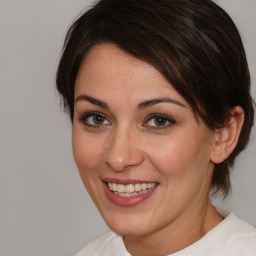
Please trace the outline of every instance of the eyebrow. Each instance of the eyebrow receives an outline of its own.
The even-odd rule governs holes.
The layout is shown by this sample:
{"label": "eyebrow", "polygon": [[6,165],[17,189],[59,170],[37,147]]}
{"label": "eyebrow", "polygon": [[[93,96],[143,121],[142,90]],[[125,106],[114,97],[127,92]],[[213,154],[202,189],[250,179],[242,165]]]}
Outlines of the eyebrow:
{"label": "eyebrow", "polygon": [[[173,99],[164,97],[164,98],[151,99],[151,100],[144,101],[138,104],[137,109],[139,111],[143,110],[143,109],[157,104],[164,103],[170,103],[175,104],[182,107],[186,107],[185,105]],[[109,105],[105,102],[87,95],[86,95],[82,94],[84,95],[80,95],[75,99],[75,103],[81,101],[87,101],[104,109],[110,109]]]}
{"label": "eyebrow", "polygon": [[182,107],[186,107],[186,106],[178,101],[175,100],[170,98],[158,98],[156,99],[148,100],[140,103],[137,108],[139,111],[145,108],[161,103],[170,103],[175,104]]}
{"label": "eyebrow", "polygon": [[110,109],[108,105],[108,104],[103,101],[96,99],[87,95],[80,95],[75,99],[75,103],[81,101],[87,101],[104,109]]}

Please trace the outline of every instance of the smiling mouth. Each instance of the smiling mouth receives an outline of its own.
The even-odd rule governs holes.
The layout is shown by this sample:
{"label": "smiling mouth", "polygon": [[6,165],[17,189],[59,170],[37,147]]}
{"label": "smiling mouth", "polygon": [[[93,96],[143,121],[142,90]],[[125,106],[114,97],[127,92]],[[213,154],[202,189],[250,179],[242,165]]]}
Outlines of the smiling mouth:
{"label": "smiling mouth", "polygon": [[107,184],[111,192],[112,192],[116,195],[117,195],[121,197],[131,197],[140,195],[148,193],[150,191],[160,183],[144,183],[128,184],[126,185],[108,182],[107,183]]}

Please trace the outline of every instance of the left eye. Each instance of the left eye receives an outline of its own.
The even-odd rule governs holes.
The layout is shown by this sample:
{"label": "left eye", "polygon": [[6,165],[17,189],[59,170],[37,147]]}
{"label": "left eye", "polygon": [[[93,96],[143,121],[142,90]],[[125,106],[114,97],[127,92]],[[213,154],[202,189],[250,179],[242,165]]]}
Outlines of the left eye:
{"label": "left eye", "polygon": [[153,128],[159,129],[168,127],[175,123],[175,120],[165,115],[161,114],[154,114],[156,115],[151,115],[145,125]]}

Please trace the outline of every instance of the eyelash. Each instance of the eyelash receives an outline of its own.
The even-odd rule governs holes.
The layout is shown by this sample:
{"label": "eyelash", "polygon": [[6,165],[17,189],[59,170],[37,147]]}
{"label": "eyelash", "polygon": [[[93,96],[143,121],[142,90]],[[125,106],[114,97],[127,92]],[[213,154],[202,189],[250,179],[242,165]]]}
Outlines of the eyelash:
{"label": "eyelash", "polygon": [[169,128],[171,126],[177,122],[172,118],[166,115],[157,113],[155,113],[150,115],[146,118],[146,122],[144,123],[147,123],[154,119],[158,118],[162,118],[165,122],[169,122],[169,124],[168,125],[160,126],[148,126],[144,124],[143,123],[144,128],[146,126],[150,129],[158,130],[165,129]]}
{"label": "eyelash", "polygon": [[101,128],[103,124],[90,124],[89,125],[88,120],[90,117],[94,117],[98,116],[104,118],[104,122],[106,120],[110,123],[104,114],[103,114],[99,112],[90,112],[84,115],[79,118],[78,117],[78,121],[80,121],[84,125],[88,127],[97,128]]}
{"label": "eyelash", "polygon": [[[163,114],[155,113],[153,114],[149,114],[151,115],[147,116],[146,121],[144,121],[142,126],[150,129],[157,130],[166,129],[176,123],[176,121],[172,118]],[[88,121],[89,118],[98,116],[99,117],[104,118],[104,122],[107,121],[111,123],[106,125],[110,125],[112,123],[107,119],[105,115],[99,112],[90,112],[86,114],[77,119],[84,125],[88,127],[96,128],[100,128],[103,126],[105,126],[106,124],[89,124]],[[164,122],[168,122],[169,123],[168,125],[158,126],[146,125],[147,123],[156,118],[161,118]]]}

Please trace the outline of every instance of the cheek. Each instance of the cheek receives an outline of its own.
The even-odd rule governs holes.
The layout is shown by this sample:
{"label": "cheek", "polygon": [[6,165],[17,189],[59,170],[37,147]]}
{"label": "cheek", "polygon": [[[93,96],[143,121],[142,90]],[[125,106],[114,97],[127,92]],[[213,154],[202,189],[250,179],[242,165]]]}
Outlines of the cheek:
{"label": "cheek", "polygon": [[169,143],[164,141],[157,146],[151,147],[155,150],[150,153],[151,161],[154,165],[156,171],[160,174],[163,192],[163,199],[160,205],[164,207],[164,212],[173,212],[174,214],[178,214],[182,212],[182,210],[200,194],[205,195],[208,191],[208,178],[207,171],[209,163],[209,150],[210,148],[207,143],[198,143],[198,139],[187,136],[176,136]]}
{"label": "cheek", "polygon": [[81,179],[85,186],[88,192],[97,206],[97,198],[101,197],[98,195],[100,194],[99,187],[101,187],[100,175],[97,170],[100,170],[99,165],[102,159],[102,145],[99,140],[96,140],[90,136],[86,136],[86,134],[84,131],[80,131],[73,128],[72,137],[72,145],[74,158],[78,168]]}
{"label": "cheek", "polygon": [[75,129],[73,129],[72,138],[72,145],[74,158],[75,160],[81,176],[88,174],[92,172],[95,173],[96,166],[98,165],[101,159],[102,155],[102,142],[99,140],[94,139],[96,138],[91,138],[91,136],[86,136],[86,134],[84,131],[80,131]]}
{"label": "cheek", "polygon": [[150,151],[148,151],[148,155],[150,155],[151,162],[154,164],[158,171],[162,173],[164,176],[187,175],[191,172],[195,171],[197,172],[205,170],[205,167],[209,161],[209,147],[204,143],[199,142],[196,138],[180,136],[175,136],[175,138],[171,138],[167,140],[164,140],[152,146]]}

